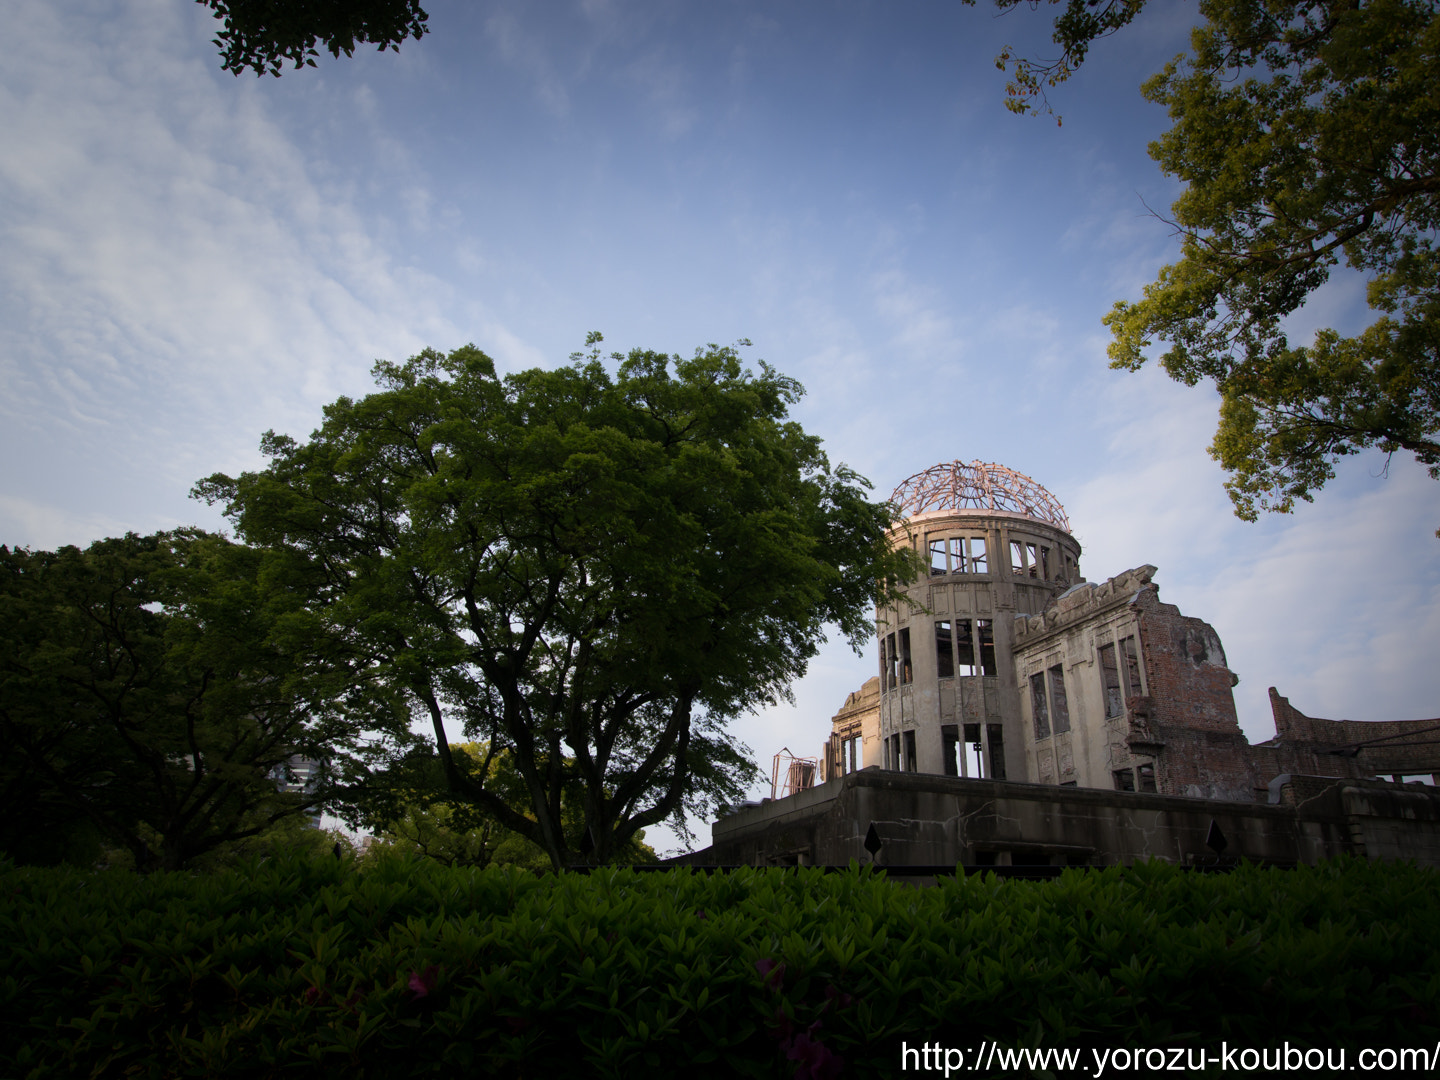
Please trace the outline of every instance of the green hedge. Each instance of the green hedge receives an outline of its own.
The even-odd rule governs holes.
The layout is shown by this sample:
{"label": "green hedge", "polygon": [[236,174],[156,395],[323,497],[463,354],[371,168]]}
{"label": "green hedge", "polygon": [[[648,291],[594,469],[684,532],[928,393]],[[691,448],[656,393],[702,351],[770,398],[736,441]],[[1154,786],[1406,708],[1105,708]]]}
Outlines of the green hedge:
{"label": "green hedge", "polygon": [[1315,868],[1194,875],[1163,864],[1070,873],[1045,883],[963,875],[920,890],[868,871],[748,870],[713,874],[616,870],[542,877],[515,870],[456,870],[396,858],[373,865],[331,860],[267,862],[203,876],[0,867],[0,933],[9,962],[3,975],[0,1057],[19,1076],[467,1076],[636,1075],[647,1069],[686,1069],[681,1075],[832,1076],[898,1073],[900,1043],[1138,1046],[1236,1045],[1395,1046],[1434,1043],[1440,1032],[1440,872],[1348,860]]}

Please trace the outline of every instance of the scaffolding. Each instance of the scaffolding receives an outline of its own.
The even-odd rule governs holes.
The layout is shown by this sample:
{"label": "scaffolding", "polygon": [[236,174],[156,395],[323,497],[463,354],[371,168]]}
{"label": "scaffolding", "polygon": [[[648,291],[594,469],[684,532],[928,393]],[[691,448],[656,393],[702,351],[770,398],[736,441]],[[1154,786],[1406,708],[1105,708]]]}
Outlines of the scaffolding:
{"label": "scaffolding", "polygon": [[1070,529],[1068,518],[1061,503],[1041,485],[1029,477],[1001,465],[976,461],[966,464],[959,460],[934,466],[903,481],[893,492],[890,500],[902,519],[931,510],[980,510],[1018,513],[1053,525],[1068,533]]}
{"label": "scaffolding", "polygon": [[772,766],[772,799],[783,798],[814,786],[818,759],[813,757],[796,757],[786,747],[774,755]]}

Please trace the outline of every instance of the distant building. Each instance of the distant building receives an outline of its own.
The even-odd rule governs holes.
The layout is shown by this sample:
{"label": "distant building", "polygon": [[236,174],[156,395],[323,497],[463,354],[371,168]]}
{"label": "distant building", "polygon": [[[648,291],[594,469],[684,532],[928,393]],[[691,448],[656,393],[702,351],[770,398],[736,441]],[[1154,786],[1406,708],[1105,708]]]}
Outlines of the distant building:
{"label": "distant building", "polygon": [[[1231,852],[1278,861],[1303,861],[1346,850],[1440,860],[1440,793],[1353,783],[1440,773],[1440,719],[1387,723],[1321,720],[1305,716],[1271,688],[1277,737],[1253,747],[1240,728],[1232,691],[1237,682],[1214,627],[1160,600],[1154,566],[1140,566],[1094,585],[1080,575],[1080,549],[1061,504],[1037,482],[998,464],[953,462],[911,476],[891,496],[902,515],[889,532],[893,543],[914,549],[925,565],[902,601],[876,610],[878,669],[836,712],[820,760],[820,788],[744,810],[716,825],[711,861],[807,862],[865,858],[861,842],[873,824],[890,861],[1104,862],[1196,850],[1195,833],[1222,815],[1238,838]],[[1010,808],[988,832],[981,824],[996,814],[997,800]],[[1187,808],[1163,801],[1167,797],[1204,802]],[[1111,794],[1080,797],[1084,789]]]}

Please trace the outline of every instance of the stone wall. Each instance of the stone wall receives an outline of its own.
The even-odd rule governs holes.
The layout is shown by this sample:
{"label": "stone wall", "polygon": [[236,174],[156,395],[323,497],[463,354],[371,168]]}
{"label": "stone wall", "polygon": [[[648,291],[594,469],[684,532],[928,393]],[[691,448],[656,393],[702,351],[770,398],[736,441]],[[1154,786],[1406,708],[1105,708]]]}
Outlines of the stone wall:
{"label": "stone wall", "polygon": [[1310,863],[1348,853],[1376,858],[1411,858],[1427,865],[1440,865],[1440,790],[1419,785],[1295,776],[1279,789],[1278,803],[1251,803],[965,779],[867,769],[792,797],[745,809],[714,824],[712,847],[677,860],[692,865],[841,865],[872,862],[864,842],[872,827],[881,844],[876,865],[1111,865],[1149,858],[1194,865],[1245,859],[1281,865]]}

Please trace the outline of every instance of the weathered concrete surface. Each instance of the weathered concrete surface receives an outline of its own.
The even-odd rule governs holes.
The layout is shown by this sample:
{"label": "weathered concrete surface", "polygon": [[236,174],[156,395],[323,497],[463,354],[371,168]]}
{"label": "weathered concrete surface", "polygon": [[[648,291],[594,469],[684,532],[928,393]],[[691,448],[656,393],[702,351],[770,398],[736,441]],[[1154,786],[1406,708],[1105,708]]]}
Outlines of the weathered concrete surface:
{"label": "weathered concrete surface", "polygon": [[[1440,865],[1440,792],[1431,787],[1317,777],[1291,777],[1278,787],[1279,803],[1266,804],[954,778],[872,769],[856,772],[792,797],[745,809],[714,824],[712,847],[682,859],[694,865],[842,864],[872,861],[863,843],[872,825],[883,846],[874,861],[879,865],[1001,864],[1107,865],[1151,858],[1192,865],[1240,858],[1283,865],[1314,862],[1347,853],[1382,859],[1413,859],[1425,865]],[[1221,853],[1206,845],[1218,829],[1225,842]]]}

